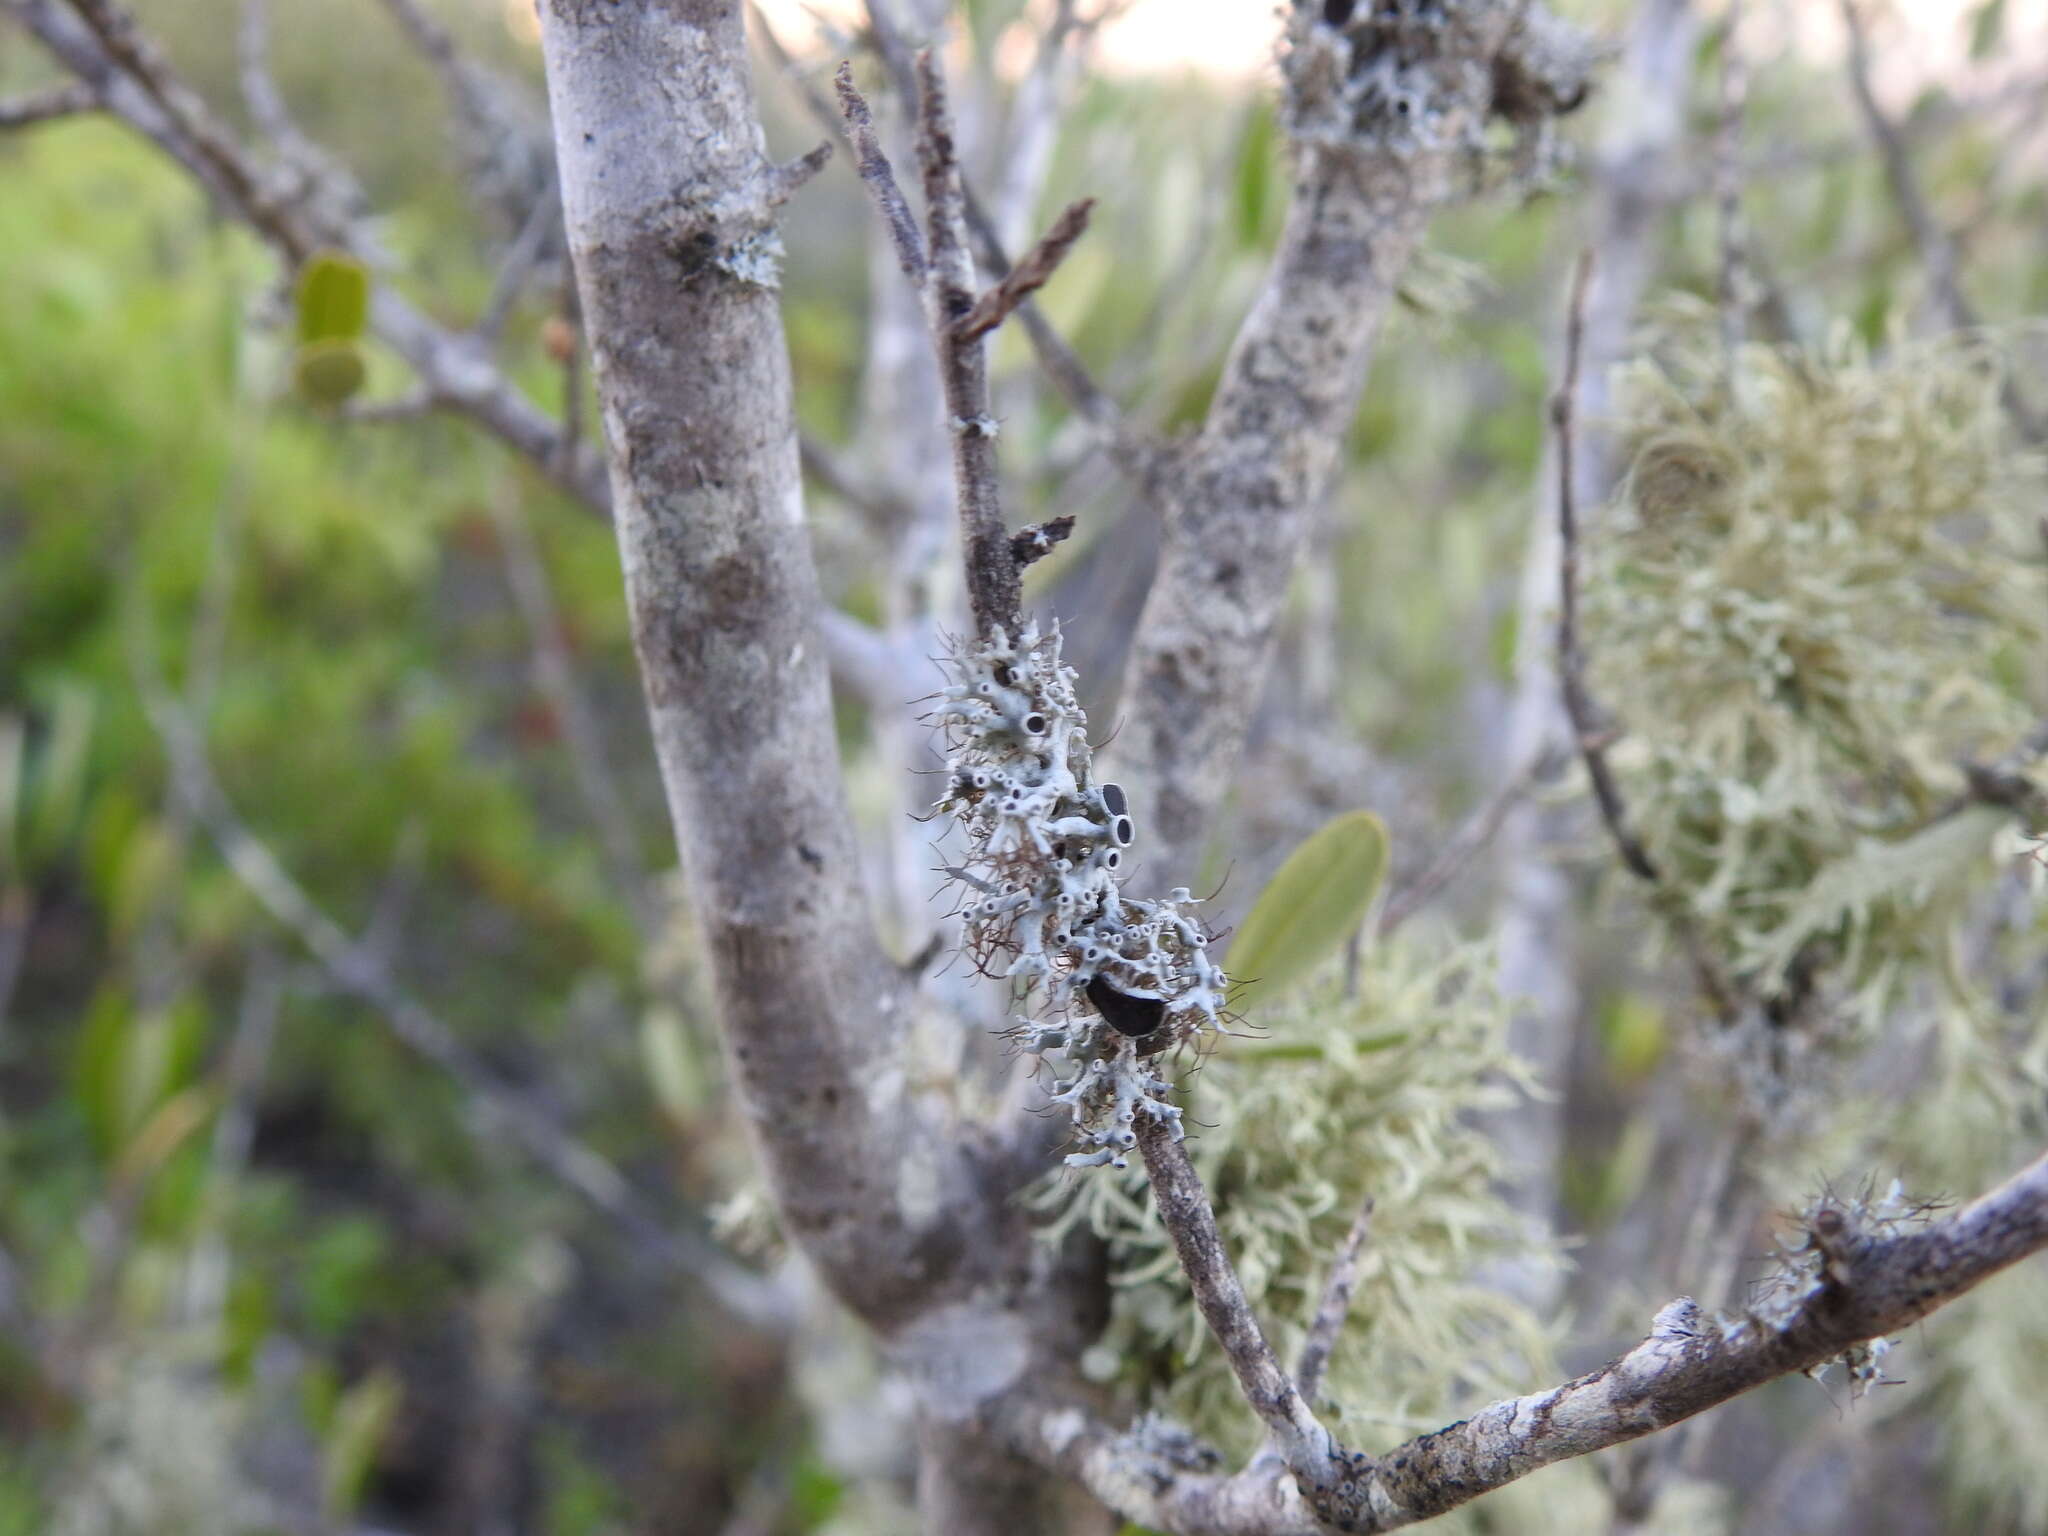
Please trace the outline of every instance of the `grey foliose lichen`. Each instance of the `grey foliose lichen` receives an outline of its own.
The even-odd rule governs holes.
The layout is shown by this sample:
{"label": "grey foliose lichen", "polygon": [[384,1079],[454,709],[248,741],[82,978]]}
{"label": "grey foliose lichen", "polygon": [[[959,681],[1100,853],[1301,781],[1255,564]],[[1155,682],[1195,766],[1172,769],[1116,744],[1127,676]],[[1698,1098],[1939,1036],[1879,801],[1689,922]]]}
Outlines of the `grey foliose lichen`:
{"label": "grey foliose lichen", "polygon": [[1072,1166],[1125,1166],[1141,1113],[1179,1129],[1180,1108],[1165,1100],[1169,1085],[1151,1064],[1163,1051],[1223,1030],[1227,977],[1208,955],[1209,934],[1196,913],[1199,903],[1184,886],[1157,900],[1133,898],[1121,887],[1136,829],[1120,787],[1096,781],[1074,672],[1062,660],[1059,627],[1042,632],[1033,623],[1018,635],[959,642],[944,662],[950,680],[933,715],[948,750],[947,787],[936,808],[959,826],[968,848],[960,863],[946,869],[962,893],[963,948],[981,974],[1010,981],[1035,1002],[1036,1017],[1019,1021],[1013,1037],[1027,1054],[1059,1057],[1070,1076],[1054,1083],[1053,1100],[1069,1111],[1081,1148],[1066,1159]]}
{"label": "grey foliose lichen", "polygon": [[1294,0],[1289,13],[1282,65],[1288,82],[1284,100],[1288,130],[1295,143],[1339,152],[1365,149],[1399,158],[1450,150],[1486,157],[1488,123],[1504,124],[1512,136],[1519,181],[1541,181],[1555,163],[1550,126],[1555,117],[1575,110],[1585,99],[1602,49],[1589,34],[1533,5],[1510,6],[1501,0]]}
{"label": "grey foliose lichen", "polygon": [[1474,137],[1482,120],[1473,109],[1487,101],[1489,66],[1476,30],[1490,7],[1489,0],[1405,0],[1401,3],[1307,3],[1297,0],[1289,19],[1284,63],[1289,86],[1284,96],[1289,134],[1297,142],[1342,149],[1368,143],[1396,154],[1458,147]]}

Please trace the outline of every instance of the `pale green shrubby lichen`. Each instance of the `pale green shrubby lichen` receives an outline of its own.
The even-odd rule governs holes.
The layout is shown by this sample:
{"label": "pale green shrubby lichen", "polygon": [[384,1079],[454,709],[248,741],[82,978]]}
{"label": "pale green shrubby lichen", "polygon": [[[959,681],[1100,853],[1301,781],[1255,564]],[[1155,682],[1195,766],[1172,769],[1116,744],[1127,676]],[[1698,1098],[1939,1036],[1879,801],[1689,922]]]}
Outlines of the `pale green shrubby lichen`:
{"label": "pale green shrubby lichen", "polygon": [[1673,305],[1619,386],[1618,451],[1629,470],[1584,582],[1593,689],[1625,730],[1612,756],[1641,836],[1717,952],[1776,999],[1798,994],[1802,971],[1829,970],[1856,986],[1896,978],[1902,962],[1932,957],[1952,917],[1956,875],[1989,871],[1989,829],[1935,821],[1964,786],[1959,761],[1994,759],[2014,748],[2038,713],[2026,694],[2048,611],[2036,526],[2042,466],[2008,445],[1997,352],[1982,340],[1898,341],[1878,355],[1840,335],[1824,356],[1745,346],[1731,387],[1715,327],[1704,307]]}
{"label": "pale green shrubby lichen", "polygon": [[[1434,950],[1398,941],[1367,958],[1354,999],[1330,983],[1259,1013],[1263,1039],[1232,1039],[1218,1047],[1191,1080],[1186,1102],[1189,1149],[1215,1203],[1222,1238],[1273,1345],[1291,1362],[1315,1310],[1327,1266],[1366,1195],[1377,1203],[1349,1321],[1332,1359],[1324,1393],[1339,1431],[1356,1443],[1389,1443],[1438,1424],[1479,1399],[1547,1379],[1549,1340],[1533,1316],[1472,1276],[1491,1257],[1528,1257],[1518,1225],[1497,1192],[1498,1154],[1472,1116],[1510,1103],[1529,1086],[1506,1045],[1506,1014],[1485,948]],[[1053,1238],[1080,1222],[1110,1241],[1116,1293],[1111,1326],[1085,1363],[1150,1392],[1152,1405],[1234,1452],[1251,1450],[1259,1432],[1221,1353],[1208,1338],[1165,1232],[1136,1172],[1124,1177],[1055,1175],[1035,1192]]]}

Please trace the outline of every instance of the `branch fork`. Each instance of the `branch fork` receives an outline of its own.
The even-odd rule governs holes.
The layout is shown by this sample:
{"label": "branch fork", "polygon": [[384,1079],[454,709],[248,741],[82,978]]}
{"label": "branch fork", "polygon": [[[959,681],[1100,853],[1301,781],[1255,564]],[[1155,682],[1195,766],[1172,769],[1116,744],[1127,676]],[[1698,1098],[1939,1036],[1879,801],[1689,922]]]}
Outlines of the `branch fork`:
{"label": "branch fork", "polygon": [[926,205],[926,222],[921,232],[876,131],[871,109],[853,81],[850,62],[840,64],[834,84],[861,178],[887,230],[900,267],[922,301],[938,361],[952,437],[969,595],[978,634],[984,637],[1021,632],[1021,571],[1044,548],[1018,546],[1004,523],[993,444],[999,429],[990,401],[984,339],[1051,277],[1087,226],[1093,199],[1071,205],[1032,250],[1002,280],[977,296],[967,201],[941,68],[929,48],[916,56],[917,122],[915,145]]}

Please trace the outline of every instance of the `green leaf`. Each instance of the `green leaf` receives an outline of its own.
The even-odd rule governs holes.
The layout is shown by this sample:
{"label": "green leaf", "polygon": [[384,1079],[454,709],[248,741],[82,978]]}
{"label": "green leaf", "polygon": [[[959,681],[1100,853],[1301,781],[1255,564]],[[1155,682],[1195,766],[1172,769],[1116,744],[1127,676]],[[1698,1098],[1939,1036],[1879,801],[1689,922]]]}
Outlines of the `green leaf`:
{"label": "green leaf", "polygon": [[94,699],[85,687],[68,682],[58,690],[48,737],[34,767],[24,851],[26,862],[35,865],[53,857],[71,837],[85,795],[88,754],[93,725]]}
{"label": "green leaf", "polygon": [[1599,1016],[1599,1031],[1610,1071],[1617,1082],[1629,1087],[1645,1081],[1660,1063],[1668,1043],[1668,1032],[1661,1007],[1654,1000],[1634,992],[1622,992],[1611,999]]}
{"label": "green leaf", "polygon": [[359,348],[350,340],[326,339],[307,343],[298,349],[294,364],[295,381],[300,393],[313,404],[324,407],[337,406],[355,394],[365,382],[366,368]]}
{"label": "green leaf", "polygon": [[1388,857],[1388,836],[1382,821],[1370,812],[1356,811],[1337,817],[1298,846],[1263,890],[1232,942],[1226,964],[1240,985],[1263,985],[1269,996],[1301,980],[1339,948],[1363,920],[1383,883]]}
{"label": "green leaf", "polygon": [[297,300],[300,341],[308,344],[326,341],[353,341],[362,335],[368,319],[369,275],[363,264],[338,251],[322,251],[310,258],[300,272]]}
{"label": "green leaf", "polygon": [[1971,60],[1981,61],[1991,56],[2001,45],[2004,38],[2005,0],[1987,0],[1975,12],[1971,19],[1969,53]]}
{"label": "green leaf", "polygon": [[341,1395],[322,1451],[323,1510],[335,1520],[351,1512],[359,1501],[378,1450],[396,1416],[403,1393],[398,1377],[390,1368],[381,1365]]}

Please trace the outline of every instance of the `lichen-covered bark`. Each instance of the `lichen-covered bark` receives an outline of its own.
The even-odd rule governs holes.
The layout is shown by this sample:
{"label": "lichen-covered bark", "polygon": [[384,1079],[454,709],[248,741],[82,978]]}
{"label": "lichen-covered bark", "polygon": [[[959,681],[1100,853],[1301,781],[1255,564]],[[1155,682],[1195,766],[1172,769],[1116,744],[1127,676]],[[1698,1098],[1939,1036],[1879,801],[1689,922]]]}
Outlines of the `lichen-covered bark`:
{"label": "lichen-covered bark", "polygon": [[1297,164],[1289,217],[1263,289],[1237,336],[1199,435],[1145,487],[1166,522],[1161,559],[1126,669],[1119,766],[1135,788],[1154,869],[1177,878],[1193,874],[1210,816],[1225,794],[1265,672],[1273,630],[1313,512],[1331,482],[1342,440],[1362,394],[1379,326],[1431,213],[1454,194],[1480,125],[1492,114],[1531,124],[1578,104],[1592,56],[1582,37],[1525,5],[1310,4],[1297,0],[1290,25],[1285,106]]}
{"label": "lichen-covered bark", "polygon": [[897,1053],[906,998],[872,938],[841,781],[818,620],[821,601],[805,532],[787,351],[778,308],[771,174],[753,109],[738,0],[553,0],[542,8],[542,31],[567,228],[592,347],[630,612],[664,783],[716,985],[721,1025],[749,1120],[789,1232],[856,1311],[885,1328],[905,1317],[951,1268],[958,1251],[939,1159],[925,1150]]}
{"label": "lichen-covered bark", "polygon": [[1054,1391],[1014,1391],[991,1415],[992,1428],[1017,1449],[1081,1482],[1127,1517],[1163,1531],[1269,1536],[1388,1531],[1425,1521],[1548,1465],[1641,1438],[1787,1374],[1810,1370],[1862,1343],[1897,1333],[2011,1265],[2048,1248],[2048,1157],[2041,1158],[1989,1194],[1917,1231],[1866,1230],[1853,1210],[1822,1209],[1809,1224],[1817,1275],[1735,1320],[1721,1319],[1683,1297],[1660,1310],[1647,1337],[1620,1358],[1558,1387],[1501,1402],[1361,1463],[1346,1490],[1349,1506],[1337,1519],[1319,1518],[1288,1471],[1269,1458],[1230,1476],[1215,1475],[1143,1426],[1120,1433],[1105,1426],[1079,1397]]}

